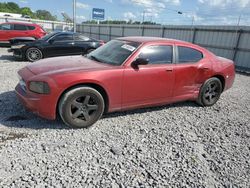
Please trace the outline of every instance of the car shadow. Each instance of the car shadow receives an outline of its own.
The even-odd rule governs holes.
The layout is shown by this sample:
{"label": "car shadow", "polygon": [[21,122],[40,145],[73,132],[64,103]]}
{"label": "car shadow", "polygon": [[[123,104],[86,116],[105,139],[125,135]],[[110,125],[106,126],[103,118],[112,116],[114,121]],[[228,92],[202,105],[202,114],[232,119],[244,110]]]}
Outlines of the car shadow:
{"label": "car shadow", "polygon": [[6,48],[10,48],[11,46],[11,44],[9,43],[0,43],[0,47]]}
{"label": "car shadow", "polygon": [[[22,104],[18,100],[14,91],[7,91],[9,92],[0,93],[0,124],[1,124],[7,127],[17,128],[40,129],[69,129],[58,117],[55,121],[43,119],[24,108]],[[109,113],[104,115],[101,119],[111,118],[130,115],[135,114],[141,114],[149,112],[158,111],[165,109],[176,107],[188,107],[186,106],[195,107],[200,107],[196,103],[188,101],[182,102],[156,107],[144,108],[133,110],[118,112]]]}
{"label": "car shadow", "polygon": [[5,60],[10,61],[17,61],[14,57],[13,55],[1,55],[0,58],[0,60],[5,61]]}

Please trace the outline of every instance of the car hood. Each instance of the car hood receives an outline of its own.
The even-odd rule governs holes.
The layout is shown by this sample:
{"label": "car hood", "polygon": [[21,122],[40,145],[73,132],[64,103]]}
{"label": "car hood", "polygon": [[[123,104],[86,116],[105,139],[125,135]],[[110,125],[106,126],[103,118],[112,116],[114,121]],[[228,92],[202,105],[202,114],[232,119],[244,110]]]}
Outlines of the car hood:
{"label": "car hood", "polygon": [[110,67],[110,65],[103,64],[86,58],[82,56],[65,56],[63,57],[49,58],[35,62],[27,66],[28,69],[35,74],[52,74],[56,73],[74,71],[91,70],[95,70],[106,69]]}

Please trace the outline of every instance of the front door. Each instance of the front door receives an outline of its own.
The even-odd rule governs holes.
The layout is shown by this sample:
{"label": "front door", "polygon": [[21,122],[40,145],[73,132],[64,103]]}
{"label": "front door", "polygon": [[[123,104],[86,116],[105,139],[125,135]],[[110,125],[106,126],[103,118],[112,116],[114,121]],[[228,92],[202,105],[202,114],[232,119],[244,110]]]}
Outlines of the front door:
{"label": "front door", "polygon": [[157,45],[151,45],[143,47],[140,51],[138,55],[135,59],[140,57],[141,58],[147,59],[149,63],[146,65],[139,65],[138,68],[134,68],[133,66],[129,65],[124,69],[124,75],[122,97],[122,108],[131,108],[139,106],[151,105],[166,102],[172,97],[172,92],[174,83],[173,64],[173,49],[172,45],[161,44]]}
{"label": "front door", "polygon": [[46,52],[47,56],[54,56],[69,55],[74,54],[74,45],[73,34],[65,33],[61,33],[63,34],[59,34],[52,38],[48,41],[48,45],[46,49]]}

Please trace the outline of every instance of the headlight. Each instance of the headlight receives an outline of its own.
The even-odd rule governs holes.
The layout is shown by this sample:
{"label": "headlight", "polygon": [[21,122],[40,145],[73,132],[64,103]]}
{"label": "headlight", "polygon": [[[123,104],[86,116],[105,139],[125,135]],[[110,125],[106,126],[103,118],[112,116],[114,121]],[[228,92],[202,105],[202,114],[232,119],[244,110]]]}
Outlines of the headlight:
{"label": "headlight", "polygon": [[50,93],[50,89],[48,84],[46,82],[38,81],[31,81],[29,85],[29,90],[36,93],[43,94],[48,94]]}
{"label": "headlight", "polygon": [[23,90],[26,91],[26,83],[25,82],[19,74],[18,73],[19,83],[20,85]]}
{"label": "headlight", "polygon": [[25,46],[25,44],[18,44],[20,45],[15,45],[11,46],[11,49],[19,49]]}

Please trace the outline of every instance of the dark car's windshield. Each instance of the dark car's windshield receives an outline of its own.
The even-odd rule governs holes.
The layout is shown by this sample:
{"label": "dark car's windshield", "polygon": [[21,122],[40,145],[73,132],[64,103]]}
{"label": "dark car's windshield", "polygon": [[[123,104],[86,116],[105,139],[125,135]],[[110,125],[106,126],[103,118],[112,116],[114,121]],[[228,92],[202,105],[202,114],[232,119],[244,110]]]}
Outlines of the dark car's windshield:
{"label": "dark car's windshield", "polygon": [[113,65],[121,65],[135,50],[139,47],[140,43],[136,42],[127,41],[117,40],[112,40],[103,46],[97,49],[86,56],[87,58],[92,59],[96,61]]}
{"label": "dark car's windshield", "polygon": [[57,32],[54,32],[50,33],[41,38],[41,40],[47,40],[56,34],[57,34]]}

